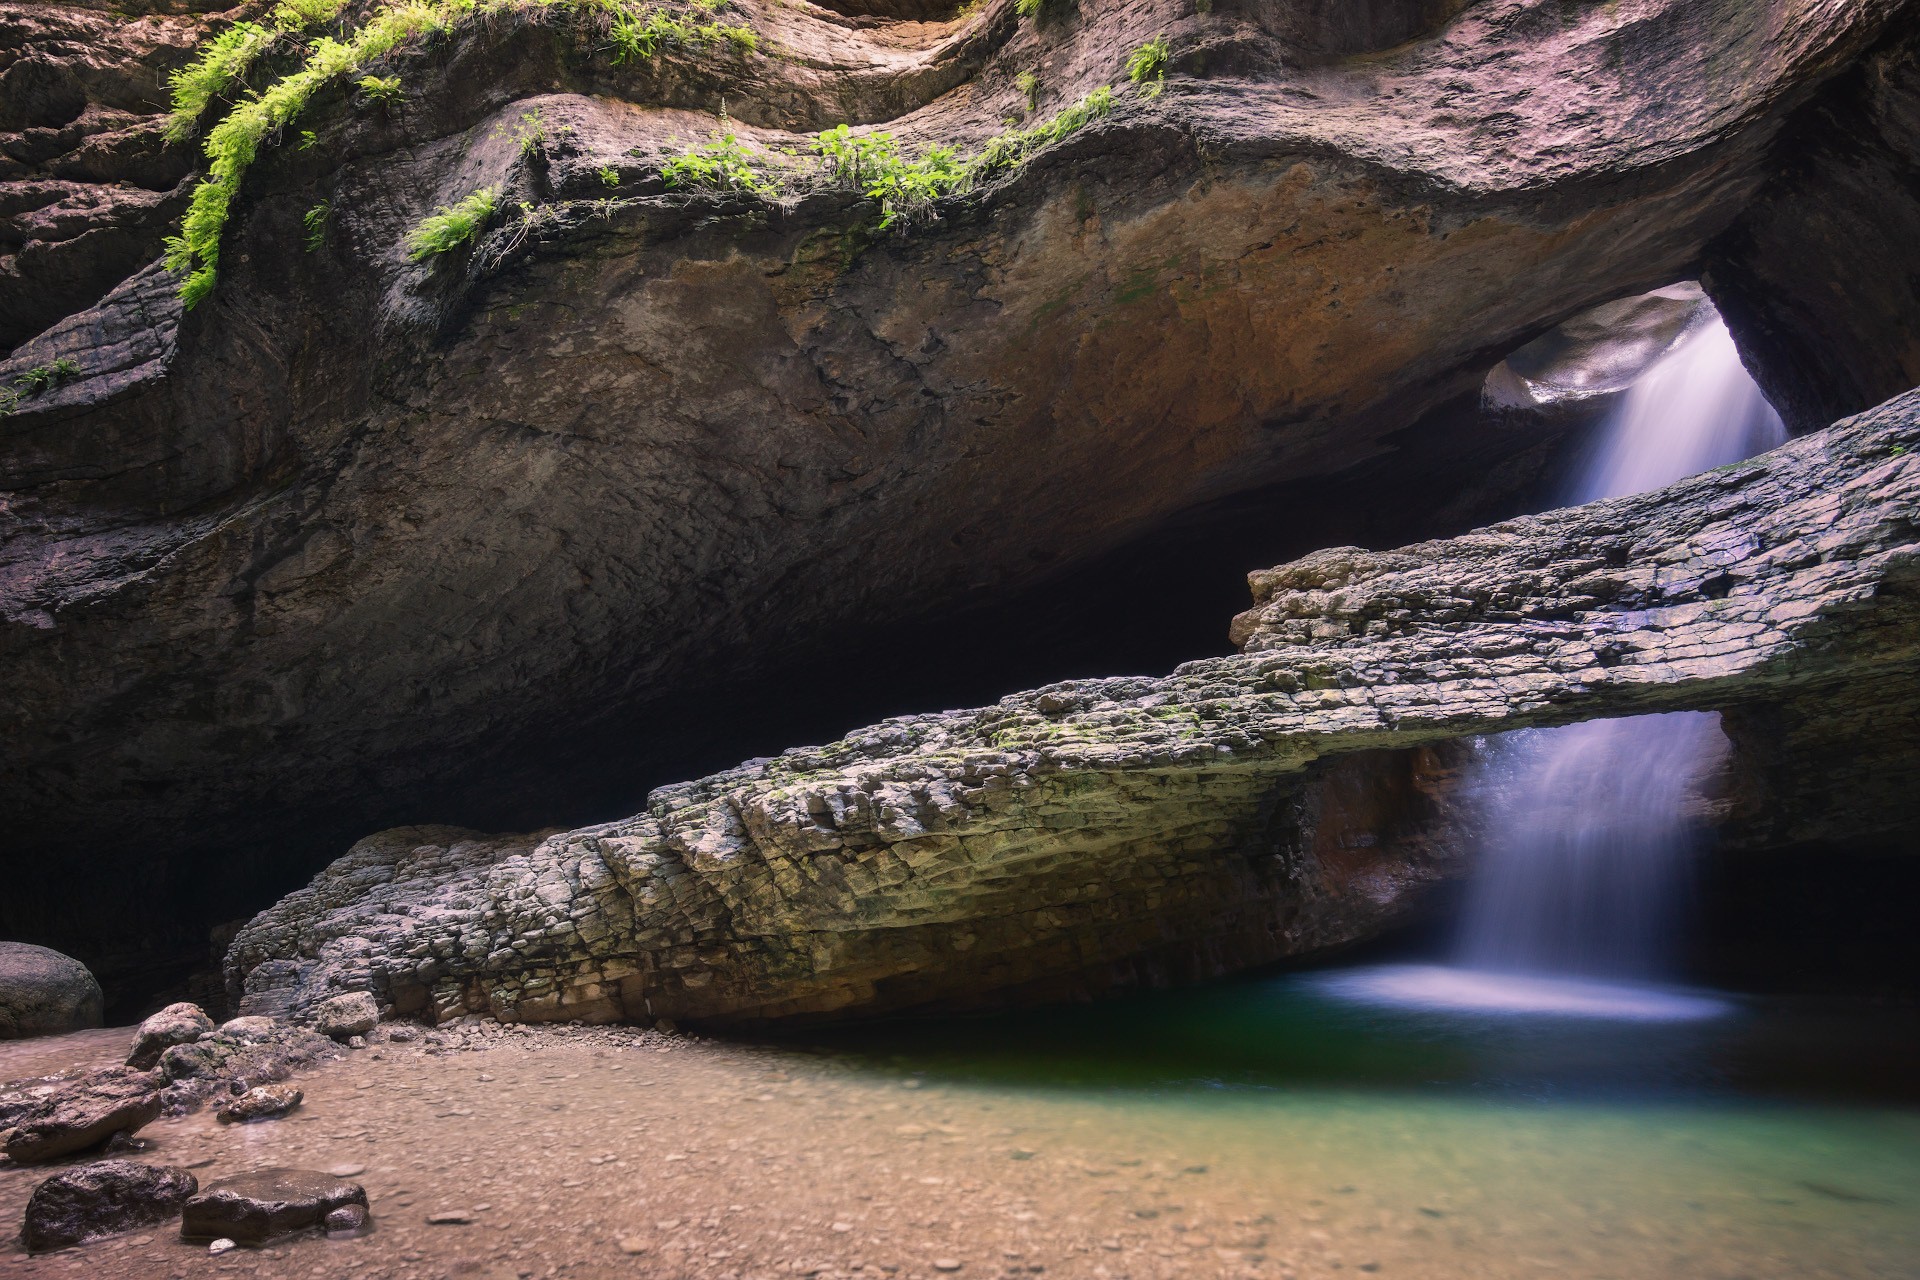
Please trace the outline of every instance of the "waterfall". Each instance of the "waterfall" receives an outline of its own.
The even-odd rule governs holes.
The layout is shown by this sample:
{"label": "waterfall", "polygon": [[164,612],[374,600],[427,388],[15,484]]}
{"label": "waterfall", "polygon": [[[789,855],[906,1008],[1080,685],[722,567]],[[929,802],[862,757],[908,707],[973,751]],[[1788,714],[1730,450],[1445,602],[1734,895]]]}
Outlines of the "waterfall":
{"label": "waterfall", "polygon": [[[1468,967],[1512,972],[1650,977],[1661,971],[1672,931],[1674,903],[1691,845],[1685,801],[1726,748],[1716,714],[1685,711],[1505,734],[1491,742],[1476,781],[1484,800],[1486,847],[1469,895],[1456,955]],[[1785,439],[1784,427],[1744,369],[1724,324],[1715,316],[1690,332],[1628,390],[1572,488],[1575,502],[1643,492],[1774,447]]]}
{"label": "waterfall", "polygon": [[[1518,731],[1489,739],[1471,783],[1481,811],[1484,842],[1455,945],[1454,966],[1398,966],[1330,979],[1325,985],[1350,997],[1427,1007],[1655,1019],[1709,1017],[1723,1007],[1716,1001],[1618,981],[1658,978],[1667,962],[1676,903],[1693,843],[1686,802],[1727,748],[1715,713],[1681,712],[1591,722],[1555,729]],[[1710,314],[1636,382],[1606,422],[1568,497],[1581,502],[1645,491],[1770,448],[1785,440],[1784,428],[1742,366],[1730,336],[1717,316]]]}

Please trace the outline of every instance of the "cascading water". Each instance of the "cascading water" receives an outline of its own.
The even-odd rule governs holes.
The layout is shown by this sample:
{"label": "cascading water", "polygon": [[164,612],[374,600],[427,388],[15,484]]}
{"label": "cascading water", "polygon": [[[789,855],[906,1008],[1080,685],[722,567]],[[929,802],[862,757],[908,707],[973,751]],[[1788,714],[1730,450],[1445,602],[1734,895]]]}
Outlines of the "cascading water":
{"label": "cascading water", "polygon": [[[1335,979],[1329,985],[1361,998],[1429,1006],[1641,1018],[1691,1018],[1719,1011],[1719,1002],[1617,982],[1655,978],[1664,970],[1676,898],[1692,842],[1686,802],[1727,747],[1714,713],[1685,712],[1591,722],[1558,729],[1518,731],[1490,740],[1473,782],[1482,806],[1485,841],[1482,862],[1469,893],[1452,966],[1400,967]],[[1630,389],[1567,497],[1580,503],[1644,491],[1769,449],[1785,439],[1784,427],[1744,370],[1725,326],[1714,316],[1692,330]]]}

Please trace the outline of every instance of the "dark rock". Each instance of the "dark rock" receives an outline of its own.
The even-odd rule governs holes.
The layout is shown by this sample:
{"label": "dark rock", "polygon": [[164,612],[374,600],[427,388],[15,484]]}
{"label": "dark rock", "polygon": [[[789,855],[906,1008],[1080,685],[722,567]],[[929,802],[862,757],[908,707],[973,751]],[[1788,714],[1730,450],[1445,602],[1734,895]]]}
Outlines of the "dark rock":
{"label": "dark rock", "polygon": [[263,1085],[251,1088],[221,1105],[217,1111],[217,1118],[224,1123],[249,1122],[282,1117],[298,1107],[303,1099],[302,1091],[290,1085]]}
{"label": "dark rock", "polygon": [[105,1160],[60,1173],[39,1184],[29,1199],[21,1238],[29,1252],[47,1252],[174,1217],[199,1187],[193,1174],[181,1168],[152,1166],[125,1160]]}
{"label": "dark rock", "polygon": [[5,1153],[17,1163],[41,1163],[102,1144],[117,1133],[133,1133],[160,1116],[164,1104],[159,1090],[165,1082],[156,1075],[116,1067],[67,1085],[18,1118],[6,1140]]}
{"label": "dark rock", "polygon": [[59,1034],[102,1025],[102,991],[87,967],[78,961],[48,948],[13,942],[0,942],[0,1040]]}
{"label": "dark rock", "polygon": [[189,1003],[176,1003],[147,1018],[140,1026],[134,1047],[127,1061],[128,1066],[141,1070],[150,1070],[159,1062],[163,1052],[173,1046],[192,1043],[216,1029],[213,1020],[196,1005]]}
{"label": "dark rock", "polygon": [[[441,1021],[484,1008],[503,1020],[676,1018],[738,1023],[1054,998],[1140,982],[1206,976],[1355,941],[1407,920],[1428,887],[1464,866],[1444,835],[1448,752],[1481,733],[1664,710],[1724,710],[1738,778],[1720,833],[1731,846],[1896,838],[1920,825],[1920,792],[1912,784],[1920,674],[1920,391],[1825,431],[1655,492],[1562,509],[1395,551],[1334,548],[1249,576],[1256,605],[1232,622],[1239,654],[1184,664],[1169,676],[1070,681],[973,710],[894,718],[818,748],[801,748],[651,794],[641,814],[544,838],[409,827],[372,836],[238,933],[226,963],[236,989],[260,968],[297,1008],[350,985]],[[1797,729],[1761,751],[1741,746],[1767,709]]]}
{"label": "dark rock", "polygon": [[319,1032],[337,1040],[367,1034],[379,1024],[380,1010],[373,996],[364,992],[354,992],[333,997],[323,1002],[313,1010],[314,1025]]}
{"label": "dark rock", "polygon": [[314,1171],[272,1166],[215,1182],[185,1202],[181,1232],[183,1239],[230,1239],[243,1244],[258,1244],[275,1237],[317,1226],[333,1211],[353,1204],[365,1210],[369,1202],[362,1186]]}
{"label": "dark rock", "polygon": [[369,1229],[371,1222],[370,1214],[366,1206],[361,1204],[348,1204],[332,1210],[325,1217],[323,1224],[328,1235],[334,1237],[361,1235]]}

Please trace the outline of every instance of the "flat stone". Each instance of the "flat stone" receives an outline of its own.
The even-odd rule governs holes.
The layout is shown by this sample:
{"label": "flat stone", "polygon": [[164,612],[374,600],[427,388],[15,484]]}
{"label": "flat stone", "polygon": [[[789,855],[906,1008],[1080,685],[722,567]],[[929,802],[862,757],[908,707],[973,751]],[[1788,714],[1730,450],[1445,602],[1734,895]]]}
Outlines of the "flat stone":
{"label": "flat stone", "polygon": [[361,1185],[316,1171],[284,1167],[268,1167],[212,1183],[184,1204],[181,1234],[186,1239],[229,1238],[249,1245],[318,1225],[331,1211],[353,1203],[368,1208],[367,1196]]}
{"label": "flat stone", "polygon": [[425,1219],[430,1225],[465,1225],[474,1222],[474,1212],[466,1209],[446,1209],[430,1212]]}
{"label": "flat stone", "polygon": [[125,1160],[105,1160],[62,1172],[42,1182],[30,1196],[25,1215],[21,1238],[29,1252],[49,1251],[161,1221],[174,1216],[197,1189],[197,1179],[185,1169],[147,1165]]}

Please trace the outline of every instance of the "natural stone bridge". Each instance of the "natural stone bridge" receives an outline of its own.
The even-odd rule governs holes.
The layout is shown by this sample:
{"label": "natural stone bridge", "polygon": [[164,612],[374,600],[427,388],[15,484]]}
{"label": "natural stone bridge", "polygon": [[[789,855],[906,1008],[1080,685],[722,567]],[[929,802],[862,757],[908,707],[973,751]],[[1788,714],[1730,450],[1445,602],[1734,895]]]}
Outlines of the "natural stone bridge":
{"label": "natural stone bridge", "polygon": [[1168,677],[1074,681],[1011,696],[988,708],[892,719],[824,747],[803,748],[653,793],[645,813],[598,827],[519,837],[412,826],[371,837],[242,931],[228,957],[229,981],[250,1007],[302,1007],[342,989],[370,989],[389,1008],[441,1017],[487,1009],[505,1019],[681,1018],[732,1023],[1034,998],[1213,974],[1366,937],[1409,912],[1422,887],[1459,870],[1444,830],[1446,742],[1485,732],[1665,709],[1719,708],[1737,751],[1722,827],[1736,846],[1883,835],[1911,823],[1920,669],[1920,392],[1774,451],[1649,494],[1557,511],[1387,553],[1335,548],[1252,577],[1256,606],[1233,622],[1239,655],[1185,664]]}

